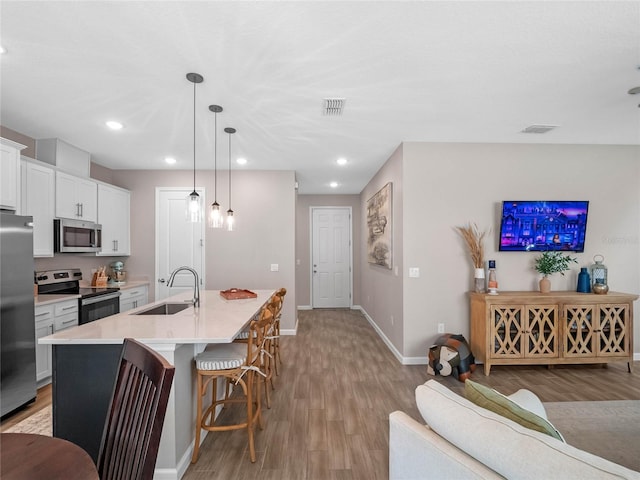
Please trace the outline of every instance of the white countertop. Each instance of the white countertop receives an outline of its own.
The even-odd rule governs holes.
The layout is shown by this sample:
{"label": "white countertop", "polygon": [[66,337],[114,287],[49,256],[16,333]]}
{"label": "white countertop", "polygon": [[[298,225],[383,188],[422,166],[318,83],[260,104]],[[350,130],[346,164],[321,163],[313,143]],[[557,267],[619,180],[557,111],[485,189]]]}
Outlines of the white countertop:
{"label": "white countertop", "polygon": [[68,300],[81,298],[79,294],[42,294],[40,295],[34,296],[34,306],[41,306]]}
{"label": "white countertop", "polygon": [[227,300],[220,296],[220,290],[206,290],[200,292],[200,308],[191,307],[172,315],[136,315],[136,313],[166,302],[173,303],[180,303],[192,298],[193,292],[189,291],[122,313],[110,316],[90,323],[67,329],[39,339],[39,344],[107,344],[122,343],[124,338],[133,338],[148,344],[178,344],[229,343],[244,328],[276,290],[253,290],[258,296],[252,299]]}

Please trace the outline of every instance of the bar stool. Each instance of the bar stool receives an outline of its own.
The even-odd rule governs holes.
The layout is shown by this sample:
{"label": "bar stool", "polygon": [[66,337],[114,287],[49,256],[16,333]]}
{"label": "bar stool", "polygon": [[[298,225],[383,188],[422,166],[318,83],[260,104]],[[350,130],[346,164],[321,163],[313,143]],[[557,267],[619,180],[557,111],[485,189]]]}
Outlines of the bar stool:
{"label": "bar stool", "polygon": [[274,337],[271,344],[272,351],[271,351],[273,358],[275,374],[279,376],[278,364],[282,364],[280,350],[280,324],[281,314],[285,296],[287,292],[286,288],[283,287],[276,291],[275,295],[280,299],[278,311],[274,313]]}
{"label": "bar stool", "polygon": [[[268,309],[263,307],[257,319],[251,321],[246,343],[209,344],[204,351],[196,356],[197,390],[197,408],[195,445],[191,462],[196,463],[198,459],[201,433],[202,429],[209,431],[227,431],[247,428],[251,463],[255,462],[254,429],[257,423],[260,429],[264,429],[261,411],[261,397],[259,376],[266,376],[260,367],[264,357],[263,350],[268,330],[273,320],[273,313]],[[216,406],[241,403],[246,406],[246,417],[244,422],[226,425],[215,425]],[[225,389],[223,398],[217,399],[217,384],[219,378],[224,378]],[[203,412],[203,399],[207,393],[209,383],[211,386],[212,402]],[[244,396],[230,396],[230,387],[240,384]]]}

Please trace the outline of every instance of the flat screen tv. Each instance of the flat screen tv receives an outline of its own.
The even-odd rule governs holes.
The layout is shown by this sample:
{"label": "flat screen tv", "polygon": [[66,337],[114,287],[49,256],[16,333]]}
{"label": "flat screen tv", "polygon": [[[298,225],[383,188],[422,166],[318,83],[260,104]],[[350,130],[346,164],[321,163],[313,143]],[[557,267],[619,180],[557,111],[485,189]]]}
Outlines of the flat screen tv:
{"label": "flat screen tv", "polygon": [[578,252],[584,251],[589,201],[503,201],[499,239],[499,251],[536,251],[559,250]]}

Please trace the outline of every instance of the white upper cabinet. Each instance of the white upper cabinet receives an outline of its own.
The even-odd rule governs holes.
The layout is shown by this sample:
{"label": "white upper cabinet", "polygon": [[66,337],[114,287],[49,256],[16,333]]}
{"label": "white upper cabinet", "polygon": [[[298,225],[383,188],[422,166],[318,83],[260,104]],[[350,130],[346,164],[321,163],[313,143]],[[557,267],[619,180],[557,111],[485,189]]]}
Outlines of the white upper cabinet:
{"label": "white upper cabinet", "polygon": [[56,171],[56,192],[55,213],[56,217],[97,222],[97,183],[91,180],[70,175],[63,172]]}
{"label": "white upper cabinet", "polygon": [[35,163],[22,160],[21,214],[33,216],[33,229],[34,257],[50,257],[54,256],[53,233],[53,228],[55,192],[55,171],[51,168]]}
{"label": "white upper cabinet", "polygon": [[98,223],[102,225],[102,250],[97,254],[103,256],[117,256],[130,254],[130,192],[120,188],[102,184],[98,184]]}
{"label": "white upper cabinet", "polygon": [[19,211],[20,191],[20,152],[25,146],[4,138],[0,138],[0,150],[1,154],[0,163],[0,209]]}

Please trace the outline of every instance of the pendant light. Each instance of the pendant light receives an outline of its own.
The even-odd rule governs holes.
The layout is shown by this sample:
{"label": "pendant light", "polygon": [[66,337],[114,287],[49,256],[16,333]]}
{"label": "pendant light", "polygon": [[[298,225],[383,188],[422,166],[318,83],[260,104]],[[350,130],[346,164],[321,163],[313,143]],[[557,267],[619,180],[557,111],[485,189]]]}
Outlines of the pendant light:
{"label": "pendant light", "polygon": [[227,211],[227,231],[233,231],[235,227],[235,219],[233,210],[231,208],[231,135],[235,133],[237,129],[228,127],[223,130],[229,134],[229,170],[228,174],[229,178],[229,208]]}
{"label": "pendant light", "polygon": [[211,228],[222,228],[224,225],[224,218],[223,218],[220,210],[220,206],[217,201],[217,114],[223,111],[222,107],[218,105],[210,105],[208,109],[214,113],[214,201],[211,205],[209,211],[208,226]]}
{"label": "pendant light", "polygon": [[187,199],[187,220],[193,223],[199,223],[202,219],[202,213],[201,200],[199,195],[196,191],[195,181],[196,173],[196,84],[203,82],[203,76],[196,73],[188,73],[186,76],[187,80],[193,83],[193,102],[194,106],[193,115],[193,190]]}

